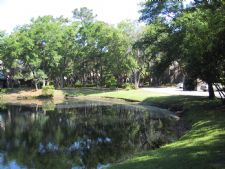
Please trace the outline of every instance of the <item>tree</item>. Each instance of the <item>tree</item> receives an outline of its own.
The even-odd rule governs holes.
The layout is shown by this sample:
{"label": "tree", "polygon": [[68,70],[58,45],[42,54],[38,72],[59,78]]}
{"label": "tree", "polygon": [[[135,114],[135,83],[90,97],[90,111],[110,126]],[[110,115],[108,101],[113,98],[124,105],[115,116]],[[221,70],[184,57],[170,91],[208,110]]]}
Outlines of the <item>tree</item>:
{"label": "tree", "polygon": [[[32,79],[35,85],[35,88],[38,89],[38,83],[43,82],[43,84],[46,79],[50,80],[55,78],[54,70],[57,66],[61,57],[58,50],[61,46],[62,37],[62,33],[61,29],[63,24],[62,19],[56,19],[50,16],[43,17],[38,17],[36,20],[32,18],[31,24],[18,27],[9,37],[5,39],[5,52],[3,57],[3,61],[6,66],[10,78],[14,79],[20,73],[19,79]],[[19,71],[14,71],[18,68]]]}
{"label": "tree", "polygon": [[[174,60],[174,56],[168,57],[169,53],[168,47],[170,36],[169,37],[171,30],[169,27],[163,20],[162,18],[157,18],[155,21],[146,26],[143,32],[141,37],[136,43],[136,45],[141,47],[143,51],[148,66],[149,78],[149,84],[153,82],[154,83],[158,85],[160,85],[160,79],[163,74],[167,68],[171,65]],[[171,47],[174,44],[170,44]]]}
{"label": "tree", "polygon": [[169,0],[157,1],[147,0],[143,3],[142,4],[142,9],[140,10],[141,14],[140,18],[138,18],[142,21],[144,21],[147,23],[151,23],[155,21],[158,17],[164,18],[165,19],[165,23],[168,19],[170,20],[174,18],[179,14],[180,14],[184,7],[183,1],[173,1]]}
{"label": "tree", "polygon": [[75,64],[77,64],[77,61],[79,49],[78,47],[79,45],[76,40],[77,34],[79,30],[79,24],[78,22],[74,22],[69,25],[67,25],[63,26],[62,31],[63,31],[62,40],[62,46],[59,50],[59,54],[61,57],[61,58],[58,65],[54,70],[55,70],[56,80],[58,85],[56,86],[60,86],[63,88],[65,84],[65,81],[67,81],[71,84],[69,85],[73,85],[75,72],[74,71]]}
{"label": "tree", "polygon": [[75,65],[78,71],[77,75],[83,77],[79,77],[84,84],[88,79],[97,85],[103,86],[106,85],[106,81],[109,81],[112,77],[112,79],[117,78],[117,82],[119,82],[118,69],[120,65],[122,69],[122,65],[116,63],[124,58],[126,54],[124,48],[124,40],[122,34],[111,26],[103,22],[94,22],[96,23],[91,23],[81,27],[77,35],[77,38],[79,46],[77,61],[80,63]]}
{"label": "tree", "polygon": [[[149,22],[151,26],[160,17],[167,18],[165,17],[172,16],[172,20],[168,20],[163,19],[163,22],[167,25],[170,30],[168,33],[168,38],[165,39],[163,43],[156,43],[159,52],[163,52],[164,54],[161,60],[165,60],[169,61],[178,60],[182,65],[186,73],[192,78],[199,78],[205,81],[209,84],[209,98],[214,98],[214,92],[212,86],[213,83],[222,82],[223,76],[224,68],[223,64],[224,56],[224,49],[218,49],[218,43],[223,46],[224,40],[218,38],[224,31],[224,8],[222,1],[198,1],[196,0],[195,3],[191,4],[184,9],[179,2],[165,1],[161,3],[148,1],[143,5],[142,16],[140,19]],[[151,48],[152,44],[152,41],[148,42],[148,36],[145,35],[146,42],[145,44],[146,48]],[[154,43],[158,41],[153,39]],[[169,3],[169,7],[165,5]]]}
{"label": "tree", "polygon": [[145,58],[143,57],[141,48],[139,46],[135,46],[135,42],[140,38],[140,35],[142,31],[142,28],[137,24],[139,23],[128,21],[122,21],[122,22],[118,24],[118,28],[126,35],[127,45],[128,43],[127,52],[128,53],[130,60],[130,67],[133,73],[133,80],[135,87],[136,88],[140,87],[139,86],[141,76],[145,67]]}
{"label": "tree", "polygon": [[34,20],[33,19],[30,27],[31,37],[35,42],[36,43],[35,48],[36,53],[37,53],[39,58],[41,59],[41,63],[40,67],[47,76],[48,80],[49,81],[54,80],[58,75],[57,73],[56,75],[54,70],[58,67],[60,60],[62,57],[59,52],[59,50],[62,46],[63,36],[62,26],[67,22],[62,18],[54,18],[51,16],[46,16],[42,17],[38,17],[38,18]]}
{"label": "tree", "polygon": [[18,27],[15,33],[12,37],[14,39],[16,47],[15,48],[16,54],[16,58],[19,62],[19,63],[22,68],[23,69],[19,69],[24,73],[22,73],[24,77],[21,78],[29,79],[33,79],[34,85],[35,83],[35,88],[38,89],[38,84],[42,79],[46,77],[46,76],[42,69],[40,69],[41,61],[41,59],[38,54],[39,52],[37,49],[35,39],[32,38],[32,32],[28,30],[30,30],[30,29],[29,25],[25,25],[21,27]]}
{"label": "tree", "polygon": [[92,10],[91,10],[86,7],[81,7],[83,8],[77,9],[77,8],[73,10],[73,18],[78,21],[79,21],[84,24],[86,24],[94,21],[94,20],[96,16],[97,15],[94,15]]}

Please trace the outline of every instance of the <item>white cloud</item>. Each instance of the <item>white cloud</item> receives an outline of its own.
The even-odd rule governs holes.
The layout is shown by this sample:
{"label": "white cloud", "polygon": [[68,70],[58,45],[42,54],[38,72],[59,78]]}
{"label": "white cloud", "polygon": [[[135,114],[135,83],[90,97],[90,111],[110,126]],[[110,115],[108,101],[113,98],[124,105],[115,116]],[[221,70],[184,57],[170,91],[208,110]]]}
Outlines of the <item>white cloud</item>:
{"label": "white cloud", "polygon": [[20,25],[29,22],[32,17],[47,15],[60,16],[62,15],[68,17],[72,17],[72,10],[76,8],[85,7],[89,7],[87,8],[93,9],[94,13],[98,15],[97,19],[105,21],[109,23],[115,24],[122,20],[127,19],[138,19],[139,14],[138,13],[139,8],[138,4],[143,0],[0,0],[0,30],[4,30],[11,31],[16,25]]}

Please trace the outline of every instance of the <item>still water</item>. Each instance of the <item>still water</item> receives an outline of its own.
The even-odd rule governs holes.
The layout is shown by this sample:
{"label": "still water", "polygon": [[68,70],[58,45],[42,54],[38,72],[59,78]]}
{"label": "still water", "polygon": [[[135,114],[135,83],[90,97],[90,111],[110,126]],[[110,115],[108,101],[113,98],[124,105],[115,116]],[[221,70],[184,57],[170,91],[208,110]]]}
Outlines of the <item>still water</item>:
{"label": "still water", "polygon": [[110,164],[119,160],[127,158],[136,152],[156,148],[163,144],[173,141],[177,137],[174,129],[177,122],[176,117],[168,112],[157,108],[132,105],[127,105],[90,101],[73,101],[58,105],[47,103],[42,107],[14,105],[6,105],[0,109],[0,169],[25,169],[29,168],[36,169],[100,169],[107,168]]}

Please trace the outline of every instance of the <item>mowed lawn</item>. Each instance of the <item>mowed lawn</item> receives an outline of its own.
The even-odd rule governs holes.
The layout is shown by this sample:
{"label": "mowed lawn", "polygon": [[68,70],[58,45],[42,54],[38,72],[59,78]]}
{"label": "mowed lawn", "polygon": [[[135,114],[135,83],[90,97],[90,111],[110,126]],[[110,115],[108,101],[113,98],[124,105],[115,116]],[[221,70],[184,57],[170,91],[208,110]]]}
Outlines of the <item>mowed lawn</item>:
{"label": "mowed lawn", "polygon": [[161,148],[154,150],[150,150],[146,152],[134,155],[133,157],[125,161],[120,162],[112,166],[111,168],[116,169],[225,169],[225,108],[217,101],[210,101],[206,98],[202,98],[183,96],[166,96],[168,97],[149,98],[144,101],[149,102],[163,103],[164,105],[173,106],[182,105],[184,110],[184,114],[183,118],[192,128],[184,134],[181,138],[173,143],[161,147]]}
{"label": "mowed lawn", "polygon": [[119,98],[131,100],[138,101],[143,101],[148,98],[151,97],[155,97],[155,98],[163,96],[169,96],[169,94],[155,92],[147,92],[140,89],[138,90],[114,90],[106,89],[88,88],[79,88],[75,89],[66,89],[62,90],[65,95],[68,96],[89,96],[109,97],[115,98]]}

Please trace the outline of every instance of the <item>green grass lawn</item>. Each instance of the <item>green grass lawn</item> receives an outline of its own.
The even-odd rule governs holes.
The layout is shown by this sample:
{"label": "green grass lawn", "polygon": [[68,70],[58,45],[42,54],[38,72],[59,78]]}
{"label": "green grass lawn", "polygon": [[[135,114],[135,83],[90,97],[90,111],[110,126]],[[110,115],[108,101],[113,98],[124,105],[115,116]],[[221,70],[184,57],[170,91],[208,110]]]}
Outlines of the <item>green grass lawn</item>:
{"label": "green grass lawn", "polygon": [[139,154],[135,155],[132,158],[114,165],[110,168],[121,169],[191,169],[225,169],[225,111],[223,106],[223,109],[218,101],[210,101],[205,98],[196,98],[184,96],[167,96],[169,97],[156,98],[158,99],[152,98],[145,99],[149,102],[152,100],[154,102],[160,101],[159,102],[169,106],[169,105],[174,104],[176,105],[181,104],[185,111],[185,120],[191,125],[191,129],[183,136],[179,140],[172,143],[164,146],[156,150],[152,150]]}
{"label": "green grass lawn", "polygon": [[143,101],[148,98],[151,97],[157,98],[160,97],[164,96],[168,96],[168,94],[158,93],[148,92],[141,90],[118,90],[120,91],[115,91],[107,92],[103,93],[93,94],[93,96],[99,96],[108,97],[119,98],[138,101]]}
{"label": "green grass lawn", "polygon": [[192,128],[184,134],[180,139],[174,142],[155,150],[151,150],[133,155],[133,157],[124,161],[121,161],[111,166],[112,169],[225,169],[225,107],[217,100],[211,101],[204,97],[182,96],[169,96],[164,94],[145,92],[138,90],[134,90],[126,91],[122,90],[120,91],[92,92],[83,94],[80,90],[81,95],[113,97],[118,98],[132,99],[147,104],[154,104],[166,107],[178,107],[184,110],[183,118]]}
{"label": "green grass lawn", "polygon": [[74,89],[64,89],[62,90],[65,96],[76,96],[74,97],[81,96],[94,96],[107,97],[120,98],[132,100],[138,101],[142,101],[149,97],[153,97],[168,96],[168,94],[158,93],[148,92],[141,90],[116,90],[92,88],[78,88]]}

